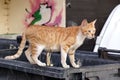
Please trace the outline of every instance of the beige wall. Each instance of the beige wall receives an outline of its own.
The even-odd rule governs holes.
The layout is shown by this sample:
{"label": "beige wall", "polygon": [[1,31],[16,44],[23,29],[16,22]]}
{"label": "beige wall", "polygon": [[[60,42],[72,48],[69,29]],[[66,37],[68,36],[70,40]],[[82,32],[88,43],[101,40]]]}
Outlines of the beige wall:
{"label": "beige wall", "polygon": [[[9,0],[7,1],[8,0],[0,0],[0,34],[13,33],[22,33],[25,27],[25,24],[24,26],[23,22],[25,18],[25,15],[28,13],[25,11],[25,7],[26,8],[30,10],[30,5],[29,0],[10,0],[10,3]],[[61,26],[65,26],[65,10],[64,11],[62,14],[64,17],[62,18],[62,22]],[[64,5],[63,3],[62,6],[64,6],[64,10],[65,8],[65,3],[64,1],[66,0],[63,0]],[[8,2],[8,4],[4,4],[5,2],[6,1]]]}
{"label": "beige wall", "polygon": [[7,26],[4,24],[7,24],[6,20],[7,20],[6,14],[7,14],[5,7],[6,7],[4,4],[4,0],[0,0],[0,33],[6,33],[7,31]]}
{"label": "beige wall", "polygon": [[28,8],[29,7],[29,3],[28,0],[11,0],[10,4],[9,5],[10,9],[9,10],[8,23],[9,29],[9,33],[21,33],[25,26],[23,24],[24,19],[26,11],[25,12],[25,8]]}
{"label": "beige wall", "polygon": [[[29,5],[28,0],[12,0],[9,2],[9,0],[8,1],[6,0],[1,0],[0,1],[0,34],[13,33],[21,33],[24,28],[23,22],[22,21],[24,20],[25,12],[25,8],[29,7]],[[6,1],[6,5],[5,2],[5,1]]]}

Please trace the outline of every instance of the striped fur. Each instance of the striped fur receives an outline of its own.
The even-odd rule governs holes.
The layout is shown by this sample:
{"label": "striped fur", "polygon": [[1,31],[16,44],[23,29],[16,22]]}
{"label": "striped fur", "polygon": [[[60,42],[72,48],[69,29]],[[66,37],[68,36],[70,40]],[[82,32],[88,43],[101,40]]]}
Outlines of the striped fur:
{"label": "striped fur", "polygon": [[47,64],[48,65],[50,65],[50,56],[49,56],[51,52],[61,52],[61,63],[64,68],[69,68],[70,66],[66,63],[66,59],[67,55],[69,55],[70,61],[73,67],[77,68],[81,66],[75,63],[75,56],[74,56],[76,49],[82,45],[85,39],[86,38],[90,39],[94,38],[96,29],[95,28],[95,24],[96,20],[92,21],[93,22],[88,23],[86,19],[84,20],[83,20],[80,26],[74,26],[65,28],[61,27],[50,27],[34,25],[27,28],[23,34],[22,37],[22,41],[19,48],[18,52],[14,55],[4,57],[6,58],[4,59],[15,59],[19,57],[22,53],[23,49],[24,49],[26,40],[28,40],[30,44],[28,49],[27,49],[25,53],[27,58],[28,59],[30,63],[34,64],[38,64],[40,66],[46,66],[46,64],[40,61],[38,58],[42,51],[45,50],[48,52],[47,57],[47,59],[46,59],[48,63]]}

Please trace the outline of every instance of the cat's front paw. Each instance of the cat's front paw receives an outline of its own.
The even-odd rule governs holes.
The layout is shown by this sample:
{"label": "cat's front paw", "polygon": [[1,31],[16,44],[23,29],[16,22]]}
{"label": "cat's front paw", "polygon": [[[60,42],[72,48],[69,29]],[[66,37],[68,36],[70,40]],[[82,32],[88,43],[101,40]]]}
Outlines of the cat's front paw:
{"label": "cat's front paw", "polygon": [[72,66],[75,68],[80,68],[82,65],[80,61],[78,63],[77,61],[77,65],[75,62]]}
{"label": "cat's front paw", "polygon": [[70,66],[68,65],[63,65],[63,68],[70,68]]}
{"label": "cat's front paw", "polygon": [[77,65],[79,64],[73,66],[74,68],[78,68],[82,65]]}

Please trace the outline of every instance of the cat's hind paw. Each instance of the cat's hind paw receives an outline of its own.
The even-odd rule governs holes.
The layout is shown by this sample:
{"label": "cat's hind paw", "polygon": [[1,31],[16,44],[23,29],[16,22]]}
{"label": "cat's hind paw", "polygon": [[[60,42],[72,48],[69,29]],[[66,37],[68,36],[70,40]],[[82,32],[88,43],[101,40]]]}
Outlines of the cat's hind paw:
{"label": "cat's hind paw", "polygon": [[3,59],[10,60],[13,58],[11,56],[7,56]]}
{"label": "cat's hind paw", "polygon": [[46,63],[44,63],[40,62],[42,63],[37,63],[37,65],[42,66],[46,66]]}
{"label": "cat's hind paw", "polygon": [[47,66],[51,66],[52,68],[53,64],[47,64]]}
{"label": "cat's hind paw", "polygon": [[44,63],[40,64],[40,66],[47,66],[45,65],[47,64]]}

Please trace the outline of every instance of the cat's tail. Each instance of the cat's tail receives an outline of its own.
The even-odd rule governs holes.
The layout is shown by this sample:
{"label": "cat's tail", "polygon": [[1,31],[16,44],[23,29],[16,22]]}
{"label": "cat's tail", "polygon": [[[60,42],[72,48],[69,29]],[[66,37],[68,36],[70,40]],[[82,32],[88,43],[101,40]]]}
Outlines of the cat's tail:
{"label": "cat's tail", "polygon": [[4,57],[6,58],[4,59],[15,59],[20,57],[22,53],[26,43],[26,37],[24,32],[22,35],[22,40],[20,44],[19,49],[16,54]]}

